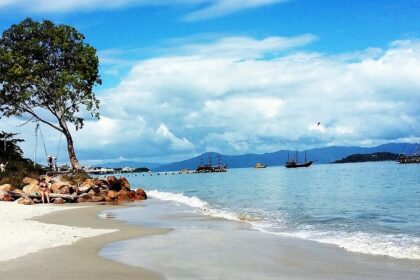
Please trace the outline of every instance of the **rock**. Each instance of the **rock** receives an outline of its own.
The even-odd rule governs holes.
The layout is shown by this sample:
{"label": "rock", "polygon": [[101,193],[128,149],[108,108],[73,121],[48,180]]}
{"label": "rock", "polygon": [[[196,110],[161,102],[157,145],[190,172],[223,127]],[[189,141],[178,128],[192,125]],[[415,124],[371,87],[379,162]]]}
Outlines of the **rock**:
{"label": "rock", "polygon": [[60,193],[60,190],[65,187],[67,187],[68,188],[71,184],[69,182],[63,181],[61,182],[57,182],[53,183],[51,187],[51,191],[54,193]]}
{"label": "rock", "polygon": [[70,188],[67,186],[62,187],[59,191],[59,194],[61,194],[65,195],[70,194]]}
{"label": "rock", "polygon": [[118,191],[121,190],[121,186],[119,182],[115,176],[108,176],[107,179],[108,185],[110,190]]}
{"label": "rock", "polygon": [[128,193],[126,190],[120,190],[117,194],[117,200],[120,201],[126,201],[130,200]]}
{"label": "rock", "polygon": [[87,193],[91,190],[92,186],[86,185],[85,186],[81,186],[77,188],[77,192],[83,194],[83,193]]}
{"label": "rock", "polygon": [[17,193],[21,194],[25,194],[25,192],[23,190],[19,189],[15,189],[14,192]]}
{"label": "rock", "polygon": [[23,191],[27,194],[32,194],[39,193],[39,186],[36,184],[32,184],[25,186],[23,189]]}
{"label": "rock", "polygon": [[91,197],[91,198],[89,202],[101,202],[105,201],[105,198],[103,196],[99,195],[94,195],[92,196]]}
{"label": "rock", "polygon": [[129,181],[124,177],[120,177],[119,182],[120,185],[122,190],[129,190],[131,189]]}
{"label": "rock", "polygon": [[88,187],[86,186],[92,187],[97,184],[97,180],[95,179],[86,179],[81,185],[81,187]]}
{"label": "rock", "polygon": [[112,199],[112,200],[117,198],[117,192],[112,190],[110,190],[107,195],[108,197],[108,198]]}
{"label": "rock", "polygon": [[7,192],[15,190],[13,189],[15,188],[11,185],[9,184],[5,184],[0,186],[0,190],[7,191]]}
{"label": "rock", "polygon": [[34,203],[34,201],[30,198],[26,196],[19,198],[18,201],[19,204],[28,205],[33,205]]}
{"label": "rock", "polygon": [[135,199],[138,200],[145,200],[147,199],[147,195],[145,191],[141,188],[137,188],[135,191]]}
{"label": "rock", "polygon": [[23,184],[28,185],[35,185],[39,183],[39,181],[33,178],[27,177],[25,177],[22,181]]}
{"label": "rock", "polygon": [[13,201],[13,199],[11,195],[6,191],[4,190],[0,190],[0,201]]}
{"label": "rock", "polygon": [[92,191],[96,194],[99,194],[100,192],[100,188],[96,185],[94,185],[91,190]]}
{"label": "rock", "polygon": [[77,202],[89,202],[91,198],[91,195],[87,193],[86,193],[79,195],[77,199]]}
{"label": "rock", "polygon": [[54,199],[54,204],[64,204],[65,202],[62,198],[58,197]]}
{"label": "rock", "polygon": [[135,195],[136,195],[135,191],[131,190],[126,192],[128,193],[127,194],[130,200],[134,200],[135,199]]}

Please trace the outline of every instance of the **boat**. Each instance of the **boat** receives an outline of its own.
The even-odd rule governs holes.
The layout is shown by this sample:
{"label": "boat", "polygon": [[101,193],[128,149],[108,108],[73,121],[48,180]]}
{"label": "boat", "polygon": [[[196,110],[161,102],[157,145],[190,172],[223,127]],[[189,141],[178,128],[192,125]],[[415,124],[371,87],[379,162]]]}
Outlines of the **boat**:
{"label": "boat", "polygon": [[305,159],[304,163],[299,163],[298,161],[297,150],[296,152],[296,158],[294,159],[289,159],[289,155],[288,154],[288,159],[286,162],[285,167],[288,168],[306,168],[312,165],[314,161],[307,161],[306,156],[306,150],[305,153]]}
{"label": "boat", "polygon": [[260,168],[265,168],[268,166],[266,165],[265,165],[259,162],[258,161],[255,165],[255,168],[259,169]]}
{"label": "boat", "polygon": [[201,161],[200,165],[196,168],[196,173],[207,173],[222,172],[226,172],[227,170],[227,164],[223,165],[221,163],[221,155],[218,155],[219,161],[218,165],[212,165],[211,158],[209,155],[208,164],[203,164],[203,161],[201,156]]}
{"label": "boat", "polygon": [[[406,155],[406,153],[405,152],[399,156],[398,161],[401,164],[419,163],[420,163],[420,153],[419,155],[417,144],[416,146],[416,151],[411,155]],[[404,149],[405,151],[405,146]]]}

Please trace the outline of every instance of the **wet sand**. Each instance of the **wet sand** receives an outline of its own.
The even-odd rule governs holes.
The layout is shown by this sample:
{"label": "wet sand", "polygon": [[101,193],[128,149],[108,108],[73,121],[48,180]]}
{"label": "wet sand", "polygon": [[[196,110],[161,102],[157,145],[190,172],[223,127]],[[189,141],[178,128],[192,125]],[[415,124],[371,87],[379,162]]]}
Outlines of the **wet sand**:
{"label": "wet sand", "polygon": [[[32,219],[44,223],[55,224],[79,227],[87,227],[101,229],[119,229],[119,231],[90,238],[84,238],[71,245],[46,249],[7,261],[0,262],[0,279],[90,279],[99,279],[103,280],[112,279],[164,279],[158,273],[135,267],[125,265],[99,257],[98,253],[103,246],[111,242],[156,234],[163,234],[169,231],[165,229],[156,229],[133,226],[111,219],[102,219],[98,217],[99,212],[109,209],[115,209],[119,206],[112,206],[99,205],[90,207],[65,210]],[[44,238],[48,238],[48,233],[47,231]]]}

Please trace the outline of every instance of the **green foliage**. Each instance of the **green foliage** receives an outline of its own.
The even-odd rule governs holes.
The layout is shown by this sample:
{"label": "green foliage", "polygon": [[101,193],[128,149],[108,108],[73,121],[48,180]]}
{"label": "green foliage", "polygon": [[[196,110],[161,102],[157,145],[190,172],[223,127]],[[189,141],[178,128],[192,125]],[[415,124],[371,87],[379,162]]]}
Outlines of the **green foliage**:
{"label": "green foliage", "polygon": [[69,122],[74,124],[77,130],[83,126],[83,119],[78,113],[83,108],[90,112],[91,116],[99,118],[99,102],[92,91],[94,86],[101,83],[98,72],[99,61],[94,48],[84,42],[84,36],[74,28],[66,25],[55,25],[50,21],[36,22],[28,18],[4,31],[0,41],[0,113],[6,116],[28,114],[51,125],[50,121],[42,118],[39,110],[47,110],[56,117],[60,125],[54,128],[63,130],[62,122]]}
{"label": "green foliage", "polygon": [[15,160],[21,160],[23,152],[22,151],[18,144],[19,143],[25,141],[22,139],[15,139],[14,136],[18,135],[13,133],[8,133],[4,131],[0,132],[0,161]]}
{"label": "green foliage", "polygon": [[[22,150],[17,144],[24,141],[23,139],[14,139],[17,134],[4,132],[0,132],[0,162],[7,163],[6,172],[0,174],[0,185],[7,183],[19,188],[23,187],[22,180],[25,177],[31,177],[36,178],[46,172],[39,165],[35,165],[31,160],[23,158],[22,155]],[[7,147],[4,150],[4,144]]]}
{"label": "green foliage", "polygon": [[398,159],[399,155],[397,154],[386,152],[377,152],[379,153],[367,154],[354,154],[340,160],[338,160],[332,163],[349,163],[364,162],[368,162],[389,161],[394,161]]}

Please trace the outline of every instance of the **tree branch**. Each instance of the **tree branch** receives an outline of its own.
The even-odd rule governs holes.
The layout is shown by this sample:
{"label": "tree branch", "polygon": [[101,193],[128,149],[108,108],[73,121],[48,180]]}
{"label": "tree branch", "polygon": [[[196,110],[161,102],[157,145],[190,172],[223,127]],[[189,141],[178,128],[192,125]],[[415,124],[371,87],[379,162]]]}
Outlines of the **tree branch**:
{"label": "tree branch", "polygon": [[38,116],[33,110],[29,108],[21,107],[21,111],[22,110],[27,113],[28,113],[40,121],[44,123],[61,132],[61,133],[65,132],[61,128],[55,125],[54,125]]}

